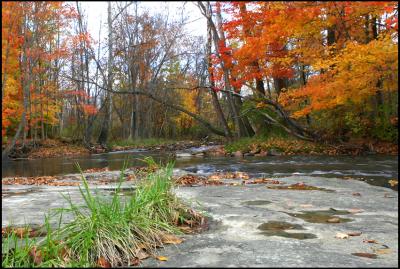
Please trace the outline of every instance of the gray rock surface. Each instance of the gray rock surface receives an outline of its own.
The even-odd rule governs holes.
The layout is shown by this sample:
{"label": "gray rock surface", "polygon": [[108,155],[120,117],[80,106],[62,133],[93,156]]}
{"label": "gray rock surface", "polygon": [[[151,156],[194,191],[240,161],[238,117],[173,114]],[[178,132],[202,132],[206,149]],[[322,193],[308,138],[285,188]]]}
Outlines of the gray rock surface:
{"label": "gray rock surface", "polygon": [[[144,260],[140,266],[163,267],[372,267],[398,267],[398,193],[387,188],[372,186],[360,181],[315,177],[292,176],[278,179],[290,185],[301,181],[309,185],[330,189],[335,192],[267,189],[268,184],[228,186],[179,187],[175,189],[177,195],[200,210],[204,210],[210,218],[210,228],[201,234],[183,236],[185,240],[181,245],[168,245],[157,254],[168,257],[168,261],[161,261],[151,258]],[[26,186],[3,185],[2,210],[2,227],[12,224],[39,224],[43,222],[43,214],[50,209],[65,206],[65,200],[61,197],[61,193],[69,193],[74,201],[82,202],[76,187]],[[290,233],[310,233],[316,235],[316,238],[302,240],[277,236],[267,236],[258,229],[260,225],[270,221],[282,221],[302,225],[304,230],[286,230]],[[316,210],[330,210],[349,210],[354,213],[336,216],[352,219],[350,223],[312,223],[288,214]],[[377,260],[350,255],[355,252],[373,253],[378,250]],[[351,236],[347,239],[334,238],[338,232],[362,232],[361,236]],[[110,193],[111,185],[97,186],[103,195]],[[374,239],[377,243],[364,243],[363,239]],[[380,254],[378,249],[388,249],[388,253]],[[352,192],[359,192],[362,196],[353,196]],[[257,204],[259,200],[272,202]]]}

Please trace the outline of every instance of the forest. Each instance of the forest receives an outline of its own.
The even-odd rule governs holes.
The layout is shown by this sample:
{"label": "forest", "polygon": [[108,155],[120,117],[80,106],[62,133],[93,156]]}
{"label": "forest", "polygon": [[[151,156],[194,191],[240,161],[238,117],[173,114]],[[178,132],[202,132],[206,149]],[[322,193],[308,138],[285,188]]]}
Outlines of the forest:
{"label": "forest", "polygon": [[[190,19],[183,15],[173,19],[167,14],[150,15],[148,11],[139,11],[137,2],[108,2],[106,21],[99,21],[99,33],[89,33],[87,17],[78,2],[6,2],[2,2],[2,130],[3,156],[17,145],[35,144],[46,139],[67,139],[78,141],[87,147],[106,145],[111,141],[138,141],[151,138],[180,140],[205,138],[232,141],[245,137],[289,136],[301,140],[329,143],[339,143],[357,141],[381,141],[397,143],[398,133],[398,2],[325,2],[321,1],[309,2],[192,2],[206,20],[207,37],[191,35],[184,27]],[[106,37],[97,42],[92,36],[106,32]]]}

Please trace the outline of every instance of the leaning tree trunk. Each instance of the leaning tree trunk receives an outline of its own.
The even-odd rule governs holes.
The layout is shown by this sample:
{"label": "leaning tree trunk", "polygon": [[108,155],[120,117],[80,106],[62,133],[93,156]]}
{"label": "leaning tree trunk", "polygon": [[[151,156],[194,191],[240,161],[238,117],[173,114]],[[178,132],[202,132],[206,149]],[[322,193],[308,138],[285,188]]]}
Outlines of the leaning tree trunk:
{"label": "leaning tree trunk", "polygon": [[[233,96],[228,93],[228,102],[231,103],[234,120],[236,124],[239,137],[254,136],[255,133],[248,120],[247,116],[240,115],[240,111],[242,104],[241,100]],[[214,45],[217,51],[217,54],[220,55],[218,48],[220,41],[225,45],[225,36],[224,32],[222,28],[222,20],[221,11],[218,5],[217,8],[217,14],[216,12],[217,17],[218,31],[216,29],[213,34],[216,35],[214,39]],[[225,90],[231,93],[231,85],[230,81],[229,70],[221,60],[221,64],[224,74]],[[212,20],[212,16],[209,16],[208,19],[211,27],[215,25]]]}

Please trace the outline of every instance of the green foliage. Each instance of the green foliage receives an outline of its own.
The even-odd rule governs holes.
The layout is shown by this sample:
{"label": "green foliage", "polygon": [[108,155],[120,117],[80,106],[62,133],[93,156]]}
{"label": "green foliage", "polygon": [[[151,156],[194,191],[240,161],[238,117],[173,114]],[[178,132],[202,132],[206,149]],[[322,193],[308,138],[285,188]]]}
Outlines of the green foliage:
{"label": "green foliage", "polygon": [[259,137],[267,137],[271,136],[276,137],[288,138],[289,136],[285,130],[279,126],[275,124],[269,123],[271,124],[266,124],[266,117],[260,113],[266,113],[277,121],[282,123],[282,119],[279,117],[275,111],[268,107],[257,107],[254,101],[247,100],[243,102],[241,113],[242,115],[246,115],[256,128],[258,132],[256,132]]}
{"label": "green foliage", "polygon": [[377,118],[374,126],[371,131],[372,136],[380,140],[385,141],[396,143],[398,140],[398,128],[397,128],[391,124],[390,123],[389,121],[383,118]]}
{"label": "green foliage", "polygon": [[108,147],[111,148],[116,146],[125,147],[140,147],[153,146],[171,144],[176,141],[167,139],[159,138],[148,138],[146,139],[136,139],[138,140],[129,139],[113,141],[108,144]]}

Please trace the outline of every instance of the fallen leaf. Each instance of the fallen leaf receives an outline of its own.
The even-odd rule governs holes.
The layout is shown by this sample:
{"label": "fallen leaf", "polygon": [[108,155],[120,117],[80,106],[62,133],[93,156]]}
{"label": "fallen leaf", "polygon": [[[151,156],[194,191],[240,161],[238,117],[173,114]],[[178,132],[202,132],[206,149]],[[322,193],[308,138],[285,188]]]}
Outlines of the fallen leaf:
{"label": "fallen leaf", "polygon": [[140,263],[140,259],[136,258],[133,258],[130,262],[130,266],[138,266]]}
{"label": "fallen leaf", "polygon": [[192,228],[188,226],[179,226],[179,228],[182,232],[187,233],[193,233]]}
{"label": "fallen leaf", "polygon": [[100,257],[97,262],[97,265],[102,268],[111,268],[111,264],[103,257]]}
{"label": "fallen leaf", "polygon": [[244,172],[235,172],[234,175],[237,179],[238,178],[246,180],[250,178],[248,174]]}
{"label": "fallen leaf", "polygon": [[149,254],[141,249],[138,249],[135,254],[136,257],[141,260],[145,259],[149,257]]}
{"label": "fallen leaf", "polygon": [[163,234],[162,237],[162,242],[166,244],[179,244],[183,242],[184,241],[180,238],[175,236],[176,235],[168,234]]}
{"label": "fallen leaf", "polygon": [[168,261],[168,258],[164,256],[157,256],[156,258],[161,261]]}
{"label": "fallen leaf", "polygon": [[350,238],[349,237],[349,235],[344,233],[338,232],[335,236],[335,238],[344,239]]}
{"label": "fallen leaf", "polygon": [[300,207],[305,208],[310,208],[314,206],[311,204],[300,204]]}
{"label": "fallen leaf", "polygon": [[329,219],[326,221],[329,223],[340,223],[340,219],[336,217],[334,217]]}
{"label": "fallen leaf", "polygon": [[359,236],[363,233],[361,232],[348,232],[347,235],[352,236]]}
{"label": "fallen leaf", "polygon": [[361,209],[355,208],[351,208],[353,209],[350,209],[347,211],[353,214],[360,213],[364,211]]}
{"label": "fallen leaf", "polygon": [[149,247],[147,245],[143,243],[140,243],[137,245],[138,249],[146,249]]}
{"label": "fallen leaf", "polygon": [[388,254],[392,252],[392,250],[390,249],[378,249],[373,251],[377,254],[383,255],[381,254]]}
{"label": "fallen leaf", "polygon": [[392,187],[396,187],[394,186],[398,185],[398,180],[392,179],[393,180],[389,180],[388,182],[391,186]]}
{"label": "fallen leaf", "polygon": [[351,254],[357,256],[362,257],[376,259],[377,257],[377,255],[372,253],[353,253]]}
{"label": "fallen leaf", "polygon": [[25,235],[33,230],[29,228],[19,228],[21,227],[13,229],[13,231],[18,237],[23,238],[24,236]]}
{"label": "fallen leaf", "polygon": [[218,175],[210,175],[208,178],[208,180],[219,180],[222,178]]}
{"label": "fallen leaf", "polygon": [[41,264],[42,262],[42,256],[41,251],[37,251],[36,246],[35,246],[30,250],[29,254],[33,259],[34,264],[37,265]]}
{"label": "fallen leaf", "polygon": [[368,239],[364,239],[363,242],[364,243],[370,243],[377,244],[379,243],[375,240]]}

